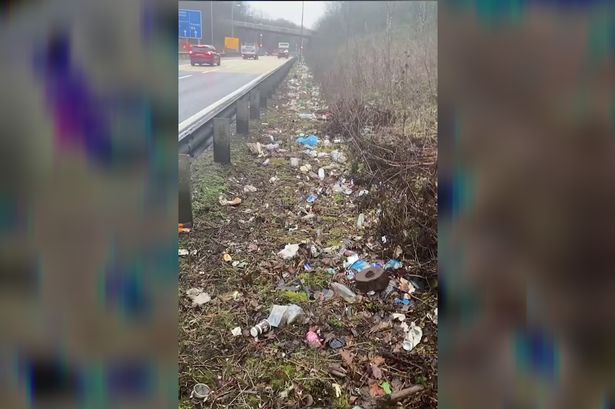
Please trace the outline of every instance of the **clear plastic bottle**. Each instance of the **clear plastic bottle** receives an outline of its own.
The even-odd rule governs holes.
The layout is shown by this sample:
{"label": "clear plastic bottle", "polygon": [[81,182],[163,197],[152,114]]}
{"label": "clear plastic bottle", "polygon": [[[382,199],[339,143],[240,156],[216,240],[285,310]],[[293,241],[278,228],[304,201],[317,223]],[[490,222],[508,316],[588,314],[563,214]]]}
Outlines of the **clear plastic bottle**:
{"label": "clear plastic bottle", "polygon": [[346,286],[340,283],[333,282],[335,283],[331,283],[331,287],[335,293],[342,297],[346,302],[353,303],[357,300],[357,295],[351,290]]}

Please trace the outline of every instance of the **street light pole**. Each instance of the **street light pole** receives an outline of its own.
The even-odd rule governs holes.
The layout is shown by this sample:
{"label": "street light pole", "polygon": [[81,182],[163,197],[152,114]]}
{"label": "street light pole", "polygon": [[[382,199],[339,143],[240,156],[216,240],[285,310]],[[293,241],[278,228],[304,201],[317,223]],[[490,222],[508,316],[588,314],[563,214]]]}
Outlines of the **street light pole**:
{"label": "street light pole", "polygon": [[234,1],[231,1],[231,37],[235,38],[234,37]]}
{"label": "street light pole", "polygon": [[300,52],[300,61],[303,61],[303,27],[304,9],[304,1],[302,1],[302,6],[301,25],[301,33]]}
{"label": "street light pole", "polygon": [[214,43],[214,39],[213,18],[213,1],[210,1],[210,18],[211,36],[211,44],[213,47]]}

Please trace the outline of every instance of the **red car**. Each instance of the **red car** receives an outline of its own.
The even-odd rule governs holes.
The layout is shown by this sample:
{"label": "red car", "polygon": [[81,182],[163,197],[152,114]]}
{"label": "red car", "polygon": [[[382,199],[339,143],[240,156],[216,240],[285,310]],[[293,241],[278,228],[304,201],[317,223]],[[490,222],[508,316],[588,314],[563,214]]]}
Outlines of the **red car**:
{"label": "red car", "polygon": [[191,65],[193,66],[197,64],[201,65],[203,64],[216,65],[220,66],[220,54],[216,50],[214,46],[208,45],[194,45],[189,53]]}

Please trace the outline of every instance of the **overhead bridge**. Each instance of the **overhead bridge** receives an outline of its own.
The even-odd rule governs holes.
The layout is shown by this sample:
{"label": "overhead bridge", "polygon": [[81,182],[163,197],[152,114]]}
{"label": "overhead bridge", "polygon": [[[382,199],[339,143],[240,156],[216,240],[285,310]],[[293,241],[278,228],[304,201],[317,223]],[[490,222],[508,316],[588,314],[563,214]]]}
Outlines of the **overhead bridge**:
{"label": "overhead bridge", "polygon": [[[234,20],[233,24],[234,26],[258,31],[267,32],[290,35],[308,38],[312,37],[315,33],[315,31],[304,28],[302,35],[301,29],[290,28],[286,27],[282,27],[264,24],[254,23]],[[231,22],[230,20],[224,21],[230,24]]]}

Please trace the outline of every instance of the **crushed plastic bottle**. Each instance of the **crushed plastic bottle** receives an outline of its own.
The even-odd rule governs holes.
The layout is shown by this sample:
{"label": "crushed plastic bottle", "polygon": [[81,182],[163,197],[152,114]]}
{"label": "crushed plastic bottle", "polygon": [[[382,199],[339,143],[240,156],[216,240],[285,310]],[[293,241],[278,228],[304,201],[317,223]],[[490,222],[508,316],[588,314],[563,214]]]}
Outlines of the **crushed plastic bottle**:
{"label": "crushed plastic bottle", "polygon": [[344,285],[336,282],[332,282],[334,283],[331,283],[331,287],[336,294],[343,298],[346,302],[353,303],[357,300],[357,296],[354,292]]}
{"label": "crushed plastic bottle", "polygon": [[272,327],[278,327],[293,323],[294,322],[304,316],[305,314],[302,308],[294,304],[288,305],[273,305],[269,316],[267,320]]}
{"label": "crushed plastic bottle", "polygon": [[360,213],[357,219],[357,220],[356,224],[357,228],[362,228],[365,221],[365,215],[362,213]]}
{"label": "crushed plastic bottle", "polygon": [[351,264],[349,268],[354,271],[359,272],[369,267],[370,266],[369,263],[368,263],[363,260],[358,260]]}
{"label": "crushed plastic bottle", "polygon": [[388,260],[384,267],[385,270],[390,269],[398,269],[402,267],[402,265],[401,261],[393,259],[389,259],[391,260]]}

